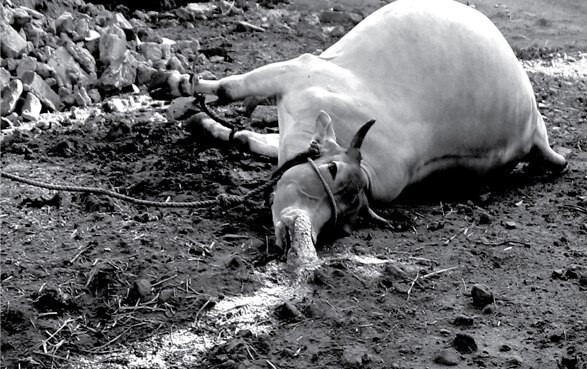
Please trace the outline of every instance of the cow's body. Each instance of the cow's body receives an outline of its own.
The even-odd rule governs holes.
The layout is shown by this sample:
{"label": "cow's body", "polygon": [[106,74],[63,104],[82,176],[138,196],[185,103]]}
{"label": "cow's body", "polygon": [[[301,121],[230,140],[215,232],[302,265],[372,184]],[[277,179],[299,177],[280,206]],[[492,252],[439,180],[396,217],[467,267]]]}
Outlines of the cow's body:
{"label": "cow's body", "polygon": [[[485,16],[473,9],[457,2],[440,0],[399,0],[373,13],[330,48],[318,56],[306,54],[292,60],[268,65],[242,75],[226,77],[218,81],[200,81],[195,91],[216,94],[228,100],[242,99],[249,96],[276,96],[279,124],[279,147],[273,147],[270,140],[254,134],[248,136],[250,147],[269,154],[277,150],[280,165],[305,149],[315,133],[317,115],[322,109],[330,115],[338,143],[345,148],[361,124],[371,118],[377,121],[365,139],[362,149],[361,169],[367,180],[365,192],[368,198],[383,203],[392,201],[407,186],[440,169],[463,167],[482,174],[517,162],[534,149],[536,157],[555,166],[564,166],[566,161],[549,147],[544,123],[538,111],[530,82],[510,47],[499,31]],[[274,210],[274,218],[278,223],[280,215]]]}

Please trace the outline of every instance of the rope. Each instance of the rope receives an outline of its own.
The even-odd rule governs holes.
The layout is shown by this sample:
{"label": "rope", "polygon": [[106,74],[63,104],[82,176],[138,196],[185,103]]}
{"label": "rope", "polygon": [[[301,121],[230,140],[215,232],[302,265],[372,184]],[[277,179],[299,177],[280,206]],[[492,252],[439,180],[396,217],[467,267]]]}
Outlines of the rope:
{"label": "rope", "polygon": [[204,94],[196,93],[194,95],[202,111],[215,121],[221,124],[230,128],[234,131],[237,127],[237,124],[228,121],[220,117],[209,109],[206,103]]}
{"label": "rope", "polygon": [[131,203],[141,205],[155,207],[178,208],[201,208],[210,207],[218,205],[225,208],[229,208],[243,203],[247,201],[256,194],[264,192],[267,188],[272,186],[276,183],[278,179],[273,179],[242,196],[226,194],[220,194],[215,199],[190,202],[169,202],[153,201],[138,199],[109,190],[103,188],[52,184],[29,179],[5,172],[0,170],[0,177],[4,177],[9,179],[36,187],[59,191],[92,193],[104,195]]}

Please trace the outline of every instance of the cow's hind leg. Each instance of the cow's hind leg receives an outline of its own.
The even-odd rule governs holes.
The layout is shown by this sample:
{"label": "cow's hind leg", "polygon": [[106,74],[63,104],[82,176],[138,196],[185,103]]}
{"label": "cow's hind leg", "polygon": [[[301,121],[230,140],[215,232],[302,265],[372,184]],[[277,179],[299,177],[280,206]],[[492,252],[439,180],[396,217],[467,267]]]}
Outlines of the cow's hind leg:
{"label": "cow's hind leg", "polygon": [[278,154],[279,134],[262,134],[247,130],[234,131],[213,120],[203,113],[198,113],[189,119],[186,124],[186,128],[193,136],[206,136],[222,142],[233,143],[251,152],[268,157],[277,158]]}
{"label": "cow's hind leg", "polygon": [[547,134],[546,128],[541,116],[539,116],[538,128],[535,134],[535,139],[534,146],[529,155],[528,160],[533,170],[549,171],[556,174],[565,172],[567,168],[567,161],[564,156],[556,152],[550,147]]}

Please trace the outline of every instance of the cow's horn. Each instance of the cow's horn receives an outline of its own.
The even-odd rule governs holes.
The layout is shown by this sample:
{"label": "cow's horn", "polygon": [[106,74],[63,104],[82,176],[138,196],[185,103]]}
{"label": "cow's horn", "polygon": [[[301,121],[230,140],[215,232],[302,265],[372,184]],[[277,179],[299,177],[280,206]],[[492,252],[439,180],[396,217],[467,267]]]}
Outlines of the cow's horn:
{"label": "cow's horn", "polygon": [[349,148],[351,148],[360,149],[364,139],[367,133],[371,127],[375,122],[375,118],[362,125],[353,138],[349,146]]}

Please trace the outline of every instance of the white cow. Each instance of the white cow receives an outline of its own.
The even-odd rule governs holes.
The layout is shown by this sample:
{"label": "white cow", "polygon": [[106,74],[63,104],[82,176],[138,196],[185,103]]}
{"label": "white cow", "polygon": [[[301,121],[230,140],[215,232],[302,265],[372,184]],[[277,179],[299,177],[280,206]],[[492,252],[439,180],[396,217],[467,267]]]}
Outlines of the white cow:
{"label": "white cow", "polygon": [[[244,74],[229,76],[216,81],[190,81],[187,76],[175,75],[167,81],[177,94],[189,91],[216,95],[226,102],[252,97],[275,97],[278,109],[279,135],[263,135],[248,131],[237,132],[234,137],[253,151],[278,158],[280,166],[307,148],[311,141],[318,142],[321,152],[321,158],[289,168],[277,184],[272,209],[278,244],[287,246],[297,232],[294,225],[310,227],[298,231],[314,242],[325,225],[334,218],[340,226],[352,222],[359,212],[368,208],[368,201],[390,203],[408,186],[439,170],[454,168],[464,168],[480,174],[510,167],[522,159],[531,159],[554,171],[561,171],[566,165],[565,158],[550,149],[545,125],[538,110],[530,82],[507,42],[490,20],[474,9],[451,0],[398,0],[376,11],[319,56],[305,54],[291,60],[267,65]],[[198,122],[216,137],[227,140],[231,131],[208,119],[197,118]],[[361,126],[372,118],[376,120],[368,135],[369,124],[354,137]]]}

